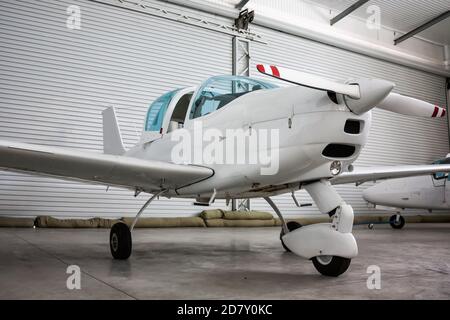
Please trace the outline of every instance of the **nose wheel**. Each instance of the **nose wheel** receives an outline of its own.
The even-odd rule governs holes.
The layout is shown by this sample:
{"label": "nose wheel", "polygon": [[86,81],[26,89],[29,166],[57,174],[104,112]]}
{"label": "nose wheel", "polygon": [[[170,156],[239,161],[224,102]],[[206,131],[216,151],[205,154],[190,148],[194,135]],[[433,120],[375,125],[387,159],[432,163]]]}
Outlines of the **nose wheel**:
{"label": "nose wheel", "polygon": [[124,222],[120,222],[113,225],[110,232],[110,247],[111,253],[114,259],[123,260],[128,259],[131,254],[132,250],[132,239],[130,229]]}
{"label": "nose wheel", "polygon": [[393,229],[401,229],[403,228],[405,224],[405,220],[403,216],[399,215],[394,215],[390,217],[389,222],[389,223]]}
{"label": "nose wheel", "polygon": [[311,259],[315,268],[323,275],[332,277],[336,277],[342,274],[347,270],[351,263],[351,259],[335,256],[318,256]]}

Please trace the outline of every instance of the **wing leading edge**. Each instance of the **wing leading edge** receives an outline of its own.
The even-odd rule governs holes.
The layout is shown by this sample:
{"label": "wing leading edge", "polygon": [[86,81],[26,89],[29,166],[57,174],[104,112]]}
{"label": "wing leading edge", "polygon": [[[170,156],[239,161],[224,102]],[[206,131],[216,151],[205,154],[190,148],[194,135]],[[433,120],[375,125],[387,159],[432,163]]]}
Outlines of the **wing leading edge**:
{"label": "wing leading edge", "polygon": [[406,165],[404,166],[391,166],[377,167],[361,168],[355,169],[351,172],[345,172],[338,176],[330,180],[332,184],[336,185],[339,184],[345,184],[352,183],[361,184],[365,182],[389,179],[401,178],[405,177],[427,175],[439,172],[450,172],[450,165]]}
{"label": "wing leading edge", "polygon": [[184,165],[165,162],[139,159],[130,157],[78,151],[56,147],[44,146],[0,140],[0,169],[25,172],[40,175],[48,175],[62,178],[83,180],[102,184],[118,186],[150,192],[164,188],[175,189],[204,180],[215,174],[211,168],[193,165]]}

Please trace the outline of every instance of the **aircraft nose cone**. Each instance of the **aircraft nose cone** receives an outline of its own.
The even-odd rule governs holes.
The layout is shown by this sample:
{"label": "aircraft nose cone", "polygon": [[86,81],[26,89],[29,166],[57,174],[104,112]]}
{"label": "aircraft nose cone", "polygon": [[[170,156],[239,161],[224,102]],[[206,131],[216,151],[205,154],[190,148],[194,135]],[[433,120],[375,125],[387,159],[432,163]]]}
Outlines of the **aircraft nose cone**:
{"label": "aircraft nose cone", "polygon": [[371,203],[376,204],[380,202],[386,195],[388,187],[385,182],[383,182],[368,188],[367,189],[363,191],[363,199],[368,202]]}

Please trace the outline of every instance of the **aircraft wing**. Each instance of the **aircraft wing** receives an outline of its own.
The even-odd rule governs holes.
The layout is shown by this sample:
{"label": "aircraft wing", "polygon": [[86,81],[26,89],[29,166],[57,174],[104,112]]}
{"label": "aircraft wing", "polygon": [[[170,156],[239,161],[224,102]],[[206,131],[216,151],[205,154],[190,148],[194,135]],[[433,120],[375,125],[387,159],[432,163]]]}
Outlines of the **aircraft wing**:
{"label": "aircraft wing", "polygon": [[352,183],[361,184],[365,182],[389,179],[401,178],[405,177],[427,175],[439,172],[450,172],[450,165],[445,164],[441,165],[416,165],[394,166],[373,167],[365,168],[356,168],[351,172],[345,172],[336,177],[331,179],[330,182],[335,185],[338,184],[345,184]]}
{"label": "aircraft wing", "polygon": [[160,190],[163,188],[176,189],[211,177],[215,173],[212,169],[200,166],[176,164],[159,161],[146,160],[123,156],[80,151],[48,146],[44,146],[0,140],[0,169],[24,172],[41,175],[54,176],[71,180],[82,180],[101,184],[117,186],[149,192]]}

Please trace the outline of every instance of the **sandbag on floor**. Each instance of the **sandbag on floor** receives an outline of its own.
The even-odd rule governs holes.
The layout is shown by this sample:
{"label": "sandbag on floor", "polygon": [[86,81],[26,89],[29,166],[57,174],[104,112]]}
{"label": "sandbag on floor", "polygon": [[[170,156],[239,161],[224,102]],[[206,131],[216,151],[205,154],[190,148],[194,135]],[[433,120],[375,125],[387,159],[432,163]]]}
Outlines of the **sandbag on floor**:
{"label": "sandbag on floor", "polygon": [[210,210],[203,210],[199,215],[199,217],[205,220],[212,219],[222,219],[224,214],[223,210],[219,209],[214,209]]}
{"label": "sandbag on floor", "polygon": [[391,216],[367,215],[355,215],[354,220],[354,224],[359,224],[378,223],[385,223],[389,222],[389,217]]}
{"label": "sandbag on floor", "polygon": [[116,223],[122,221],[122,219],[107,219],[99,218],[98,223],[98,228],[110,228]]}
{"label": "sandbag on floor", "polygon": [[0,227],[20,228],[25,227],[29,228],[33,227],[35,222],[35,218],[27,218],[7,217],[0,217]]}
{"label": "sandbag on floor", "polygon": [[273,220],[273,216],[271,213],[259,211],[224,211],[223,215],[223,219],[230,220]]}
{"label": "sandbag on floor", "polygon": [[[138,228],[155,228],[176,227],[206,227],[205,223],[203,219],[199,217],[189,217],[167,218],[161,218],[154,217],[150,218],[140,218],[137,223],[135,227]],[[134,218],[124,218],[123,221],[130,227],[133,222]]]}
{"label": "sandbag on floor", "polygon": [[[291,221],[295,221],[301,224],[302,226],[307,225],[319,223],[328,223],[332,220],[331,219],[324,215],[324,216],[303,217],[291,219],[287,218],[286,221],[287,222]],[[281,221],[279,218],[275,218],[275,225],[277,226],[281,226]]]}
{"label": "sandbag on floor", "polygon": [[213,219],[209,220],[205,220],[207,227],[272,227],[276,224],[274,219],[268,220],[237,220],[217,219]]}
{"label": "sandbag on floor", "polygon": [[[433,215],[429,214],[431,215],[419,215],[418,218],[419,221],[425,223],[437,223],[435,222],[444,223],[449,223],[450,221],[450,215],[446,214],[438,215],[437,214]],[[405,215],[406,222],[411,222],[407,219],[410,217],[406,216]]]}
{"label": "sandbag on floor", "polygon": [[36,218],[36,226],[40,228],[99,228],[99,222],[100,218],[82,219],[59,219],[49,216],[40,216]]}

